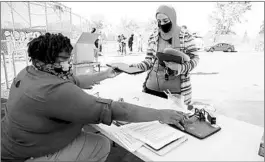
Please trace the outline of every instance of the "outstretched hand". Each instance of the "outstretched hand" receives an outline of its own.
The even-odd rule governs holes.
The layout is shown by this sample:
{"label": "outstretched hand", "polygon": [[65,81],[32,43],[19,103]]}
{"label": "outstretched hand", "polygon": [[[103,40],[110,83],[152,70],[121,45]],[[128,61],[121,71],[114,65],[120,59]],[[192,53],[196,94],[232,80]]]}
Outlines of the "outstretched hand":
{"label": "outstretched hand", "polygon": [[189,119],[189,114],[188,114],[178,111],[167,109],[163,110],[159,110],[160,112],[160,122],[168,124],[173,124],[177,127],[182,130],[185,130],[185,126],[186,124],[190,124],[194,122],[193,121]]}

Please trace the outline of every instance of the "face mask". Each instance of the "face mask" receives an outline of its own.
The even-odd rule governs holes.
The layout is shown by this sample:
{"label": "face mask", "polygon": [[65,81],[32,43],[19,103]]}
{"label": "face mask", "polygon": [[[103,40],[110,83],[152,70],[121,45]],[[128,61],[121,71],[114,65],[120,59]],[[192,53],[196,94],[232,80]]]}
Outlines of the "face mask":
{"label": "face mask", "polygon": [[162,25],[160,24],[158,25],[161,30],[165,33],[167,33],[171,30],[172,26],[172,22],[169,22],[169,23]]}
{"label": "face mask", "polygon": [[70,61],[63,61],[65,62],[60,62],[61,68],[62,66],[62,71],[69,71],[71,67],[70,63],[68,62]]}

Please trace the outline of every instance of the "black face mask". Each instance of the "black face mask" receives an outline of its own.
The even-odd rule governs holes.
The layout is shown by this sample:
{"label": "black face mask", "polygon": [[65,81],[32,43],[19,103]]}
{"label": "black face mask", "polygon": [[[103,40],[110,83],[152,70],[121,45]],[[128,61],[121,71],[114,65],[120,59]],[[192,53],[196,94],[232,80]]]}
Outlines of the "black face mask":
{"label": "black face mask", "polygon": [[172,26],[172,22],[170,22],[168,23],[163,25],[159,24],[158,25],[159,28],[165,33],[167,33],[171,30]]}

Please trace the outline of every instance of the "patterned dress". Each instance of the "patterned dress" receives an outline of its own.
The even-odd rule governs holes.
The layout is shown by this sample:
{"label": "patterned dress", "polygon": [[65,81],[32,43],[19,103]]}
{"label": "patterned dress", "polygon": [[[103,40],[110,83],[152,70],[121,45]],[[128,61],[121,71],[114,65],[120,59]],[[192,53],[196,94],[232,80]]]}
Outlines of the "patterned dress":
{"label": "patterned dress", "polygon": [[[176,75],[180,74],[180,94],[184,96],[184,100],[185,104],[190,104],[192,96],[192,89],[190,79],[190,74],[189,74],[197,65],[199,61],[199,56],[195,53],[198,49],[196,46],[194,39],[191,34],[187,33],[185,33],[185,34],[181,32],[179,37],[180,39],[180,50],[185,53],[190,57],[190,61],[181,64],[181,70]],[[145,60],[140,63],[136,64],[135,66],[145,71],[146,71],[150,70],[143,85],[144,88],[146,88],[146,83],[149,78],[151,71],[155,69],[153,67],[158,61],[155,55],[158,50],[159,43],[159,39],[160,37],[158,31],[156,30],[150,37],[148,41],[147,56],[146,54]]]}

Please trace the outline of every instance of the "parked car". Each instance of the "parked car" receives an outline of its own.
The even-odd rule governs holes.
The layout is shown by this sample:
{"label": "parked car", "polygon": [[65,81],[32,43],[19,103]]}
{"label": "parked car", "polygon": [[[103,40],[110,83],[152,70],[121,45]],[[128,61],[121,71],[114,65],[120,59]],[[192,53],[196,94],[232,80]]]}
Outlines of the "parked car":
{"label": "parked car", "polygon": [[207,47],[206,46],[205,51],[210,52],[218,51],[229,52],[236,52],[235,49],[234,45],[233,45],[226,43],[219,43],[213,46]]}

